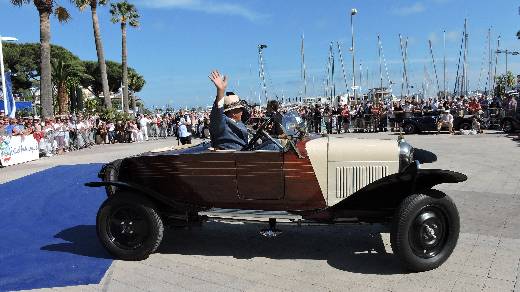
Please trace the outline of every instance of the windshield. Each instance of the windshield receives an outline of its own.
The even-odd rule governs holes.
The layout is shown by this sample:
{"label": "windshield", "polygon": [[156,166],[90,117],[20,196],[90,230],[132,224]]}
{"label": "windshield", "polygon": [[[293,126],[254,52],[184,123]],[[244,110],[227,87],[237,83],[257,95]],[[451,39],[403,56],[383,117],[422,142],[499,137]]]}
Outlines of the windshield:
{"label": "windshield", "polygon": [[293,111],[286,113],[282,118],[282,125],[285,131],[288,136],[298,136],[300,131],[304,130],[304,121],[297,112]]}

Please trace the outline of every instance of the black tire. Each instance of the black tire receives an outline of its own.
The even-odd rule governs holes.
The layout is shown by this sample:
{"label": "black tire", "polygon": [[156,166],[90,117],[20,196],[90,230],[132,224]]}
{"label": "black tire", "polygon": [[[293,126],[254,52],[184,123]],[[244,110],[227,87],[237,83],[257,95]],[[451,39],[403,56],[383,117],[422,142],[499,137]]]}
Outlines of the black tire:
{"label": "black tire", "polygon": [[413,134],[417,133],[417,128],[414,124],[410,123],[405,123],[407,124],[403,125],[403,130],[405,134]]}
{"label": "black tire", "polygon": [[460,222],[458,211],[454,203],[448,196],[441,192],[436,190],[429,190],[423,194],[418,194],[412,195],[403,200],[396,211],[392,226],[391,237],[391,245],[394,253],[402,263],[405,268],[414,272],[419,272],[431,270],[436,268],[443,264],[449,257],[453,251],[457,243],[459,234]]}
{"label": "black tire", "polygon": [[[103,181],[107,182],[110,181],[117,181],[118,179],[119,171],[122,161],[123,160],[116,160],[106,166],[104,173]],[[106,192],[108,197],[112,196],[113,195],[117,192],[117,187],[115,186],[105,186]]]}
{"label": "black tire", "polygon": [[130,193],[125,193],[119,192],[106,200],[99,209],[96,220],[97,224],[97,235],[103,245],[110,254],[119,259],[136,261],[145,259],[157,249],[162,241],[164,229],[163,222],[150,201],[140,196]]}
{"label": "black tire", "polygon": [[468,122],[463,122],[462,124],[461,122],[460,129],[465,130],[471,130],[472,128],[472,124]]}
{"label": "black tire", "polygon": [[504,120],[502,124],[502,130],[506,133],[512,133],[514,130],[514,125],[512,121],[510,120]]}

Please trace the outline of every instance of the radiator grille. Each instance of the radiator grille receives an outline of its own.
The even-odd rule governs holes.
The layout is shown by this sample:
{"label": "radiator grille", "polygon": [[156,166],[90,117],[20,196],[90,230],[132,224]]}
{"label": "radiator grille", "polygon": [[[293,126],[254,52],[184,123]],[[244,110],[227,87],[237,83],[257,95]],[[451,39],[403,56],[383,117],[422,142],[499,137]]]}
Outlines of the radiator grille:
{"label": "radiator grille", "polygon": [[345,198],[371,183],[388,175],[388,166],[352,166],[350,167],[336,167],[336,198]]}

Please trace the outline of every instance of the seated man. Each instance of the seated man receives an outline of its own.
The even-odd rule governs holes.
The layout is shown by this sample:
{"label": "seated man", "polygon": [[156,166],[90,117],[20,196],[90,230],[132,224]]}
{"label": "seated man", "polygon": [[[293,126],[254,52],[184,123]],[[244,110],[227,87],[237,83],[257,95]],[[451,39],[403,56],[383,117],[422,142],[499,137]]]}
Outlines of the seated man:
{"label": "seated man", "polygon": [[441,128],[444,126],[448,126],[450,134],[453,134],[453,119],[454,119],[449,110],[444,110],[439,119],[437,123],[437,134],[440,133]]}
{"label": "seated man", "polygon": [[246,126],[242,123],[241,119],[243,107],[238,96],[233,94],[226,96],[227,81],[227,77],[222,75],[216,70],[210,73],[209,79],[214,83],[217,90],[217,94],[210,115],[210,131],[212,147],[216,149],[225,150],[229,149],[240,150],[248,143],[248,134]]}

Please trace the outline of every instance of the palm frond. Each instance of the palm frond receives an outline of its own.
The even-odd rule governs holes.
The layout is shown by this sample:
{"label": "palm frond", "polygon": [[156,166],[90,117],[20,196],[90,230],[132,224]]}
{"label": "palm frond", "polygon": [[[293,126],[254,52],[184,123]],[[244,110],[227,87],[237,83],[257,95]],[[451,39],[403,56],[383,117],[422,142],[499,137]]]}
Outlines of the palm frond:
{"label": "palm frond", "polygon": [[91,1],[89,0],[70,0],[74,6],[75,5],[80,11],[86,10],[85,9],[90,6]]}
{"label": "palm frond", "polygon": [[70,14],[69,13],[66,8],[62,7],[63,6],[59,6],[55,8],[54,13],[54,14],[57,18],[59,22],[68,22],[71,18]]}
{"label": "palm frond", "polygon": [[21,6],[25,4],[28,4],[32,1],[30,0],[10,0],[11,3],[16,6]]}
{"label": "palm frond", "polygon": [[113,3],[112,2],[110,12],[112,16],[112,22],[115,23],[119,22],[123,24],[129,23],[128,24],[133,27],[139,26],[139,19],[140,15],[138,14],[137,10],[134,5],[125,0],[125,1],[121,2]]}

